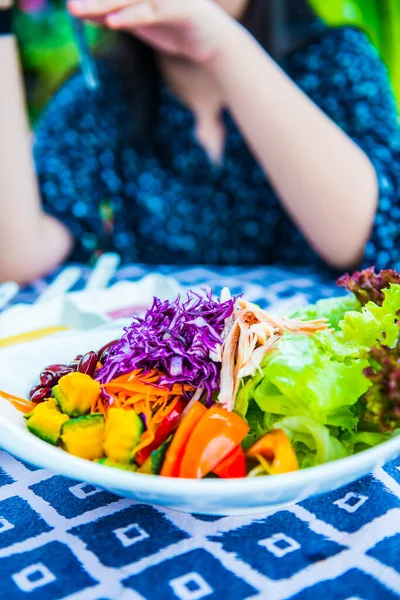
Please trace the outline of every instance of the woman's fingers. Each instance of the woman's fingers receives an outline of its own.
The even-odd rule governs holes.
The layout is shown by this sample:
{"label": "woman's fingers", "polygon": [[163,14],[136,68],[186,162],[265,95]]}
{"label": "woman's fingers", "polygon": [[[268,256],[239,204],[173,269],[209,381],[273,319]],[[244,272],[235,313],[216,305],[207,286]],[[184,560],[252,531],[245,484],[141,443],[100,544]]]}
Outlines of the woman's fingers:
{"label": "woman's fingers", "polygon": [[91,23],[98,26],[105,26],[106,24],[106,17],[101,16],[99,17],[92,17],[85,19],[86,22]]}
{"label": "woman's fingers", "polygon": [[75,17],[91,20],[101,17],[105,25],[116,30],[123,30],[131,32],[159,50],[181,54],[196,60],[204,60],[218,43],[218,33],[223,24],[222,16],[227,20],[227,15],[214,0],[68,0],[68,8]]}
{"label": "woman's fingers", "polygon": [[98,16],[102,16],[129,6],[134,6],[143,3],[143,0],[69,0],[68,5],[68,10],[75,16],[86,18],[87,17]]}
{"label": "woman's fingers", "polygon": [[[86,19],[99,16],[107,17],[108,23],[108,15],[124,12],[124,23],[128,17],[135,20],[135,25],[155,23],[172,22],[184,17],[192,12],[197,5],[197,0],[88,0],[68,0],[68,10],[75,16]],[[110,27],[114,19],[109,18]],[[116,17],[114,25],[116,27],[117,18]]]}
{"label": "woman's fingers", "polygon": [[153,5],[150,2],[142,1],[137,4],[128,6],[108,15],[105,20],[106,25],[112,28],[119,29],[135,27],[154,24],[156,20],[156,13]]}

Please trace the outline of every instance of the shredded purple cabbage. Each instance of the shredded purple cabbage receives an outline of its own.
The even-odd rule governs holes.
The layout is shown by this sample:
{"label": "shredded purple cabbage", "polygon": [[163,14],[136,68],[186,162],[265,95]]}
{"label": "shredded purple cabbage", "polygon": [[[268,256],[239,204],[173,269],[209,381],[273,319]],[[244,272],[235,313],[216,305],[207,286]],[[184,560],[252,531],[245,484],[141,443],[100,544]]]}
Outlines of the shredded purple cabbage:
{"label": "shredded purple cabbage", "polygon": [[221,364],[213,361],[209,354],[217,352],[222,342],[222,335],[226,321],[233,313],[236,299],[231,299],[223,303],[213,300],[211,291],[204,291],[204,296],[190,291],[185,302],[179,297],[173,302],[165,301],[155,298],[151,307],[143,318],[135,317],[133,323],[125,329],[122,338],[111,350],[103,368],[97,374],[101,383],[107,383],[116,377],[137,369],[161,371],[160,385],[171,386],[177,383],[188,384],[196,389],[204,387],[208,405],[212,403],[212,394],[219,389]]}

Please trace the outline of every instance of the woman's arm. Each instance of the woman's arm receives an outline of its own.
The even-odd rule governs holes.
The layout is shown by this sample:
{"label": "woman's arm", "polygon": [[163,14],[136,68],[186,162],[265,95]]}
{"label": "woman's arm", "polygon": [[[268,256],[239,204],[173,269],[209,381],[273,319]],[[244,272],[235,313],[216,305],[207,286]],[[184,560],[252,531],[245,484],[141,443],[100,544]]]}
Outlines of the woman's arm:
{"label": "woman's arm", "polygon": [[361,259],[365,244],[370,234],[377,205],[378,193],[377,177],[373,165],[363,151],[297,87],[246,31],[236,25],[231,29],[219,51],[209,63],[209,68],[223,89],[232,113],[257,158],[272,182],[285,208],[319,254],[333,267],[346,268],[354,265]]}
{"label": "woman's arm", "polygon": [[20,72],[17,46],[15,38],[10,35],[0,36],[0,79],[1,83],[0,106],[0,282],[9,279],[24,283],[50,270],[62,261],[69,253],[71,246],[70,235],[63,225],[51,217],[45,215],[41,208],[40,199],[34,168],[31,145],[31,135],[27,122],[22,80]]}

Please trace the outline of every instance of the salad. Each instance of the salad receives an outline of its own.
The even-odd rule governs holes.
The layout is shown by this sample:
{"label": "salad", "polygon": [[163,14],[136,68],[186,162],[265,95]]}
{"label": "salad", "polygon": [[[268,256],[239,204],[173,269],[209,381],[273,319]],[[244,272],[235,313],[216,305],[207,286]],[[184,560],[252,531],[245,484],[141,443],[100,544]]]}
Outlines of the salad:
{"label": "salad", "polygon": [[205,477],[224,478],[266,476],[290,472],[343,458],[385,441],[400,429],[400,274],[390,269],[377,273],[371,268],[339,279],[338,284],[349,292],[346,296],[324,300],[298,310],[289,317],[274,316],[242,297],[232,298],[226,289],[216,301],[210,292],[189,292],[186,299],[178,298],[173,302],[156,299],[143,318],[135,317],[119,339],[63,364],[49,365],[42,371],[27,400],[4,392],[0,393],[24,414],[28,430],[43,440],[79,457],[124,470],[170,477],[200,479]]}

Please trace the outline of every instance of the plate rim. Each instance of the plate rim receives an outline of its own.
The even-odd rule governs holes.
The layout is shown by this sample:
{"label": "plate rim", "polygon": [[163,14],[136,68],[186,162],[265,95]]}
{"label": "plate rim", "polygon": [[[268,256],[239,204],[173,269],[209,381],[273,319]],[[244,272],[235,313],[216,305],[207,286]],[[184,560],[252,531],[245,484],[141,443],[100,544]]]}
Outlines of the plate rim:
{"label": "plate rim", "polygon": [[[319,488],[325,482],[353,474],[357,477],[357,473],[370,470],[370,466],[384,465],[390,458],[400,454],[400,434],[375,447],[363,451],[357,454],[334,461],[294,472],[265,477],[246,478],[246,485],[242,487],[243,478],[231,479],[205,479],[201,480],[164,477],[124,471],[70,455],[60,448],[51,445],[12,423],[5,422],[4,415],[0,415],[0,446],[9,453],[26,462],[51,471],[56,475],[63,475],[81,481],[87,481],[105,487],[155,494],[160,493],[170,496],[176,496],[182,493],[186,495],[207,496],[214,490],[225,497],[260,492],[266,493],[272,488],[276,491],[277,484],[283,491],[317,483]],[[56,469],[56,463],[63,466],[60,470]],[[32,437],[32,443],[25,443]],[[33,445],[33,455],[30,451]]]}

